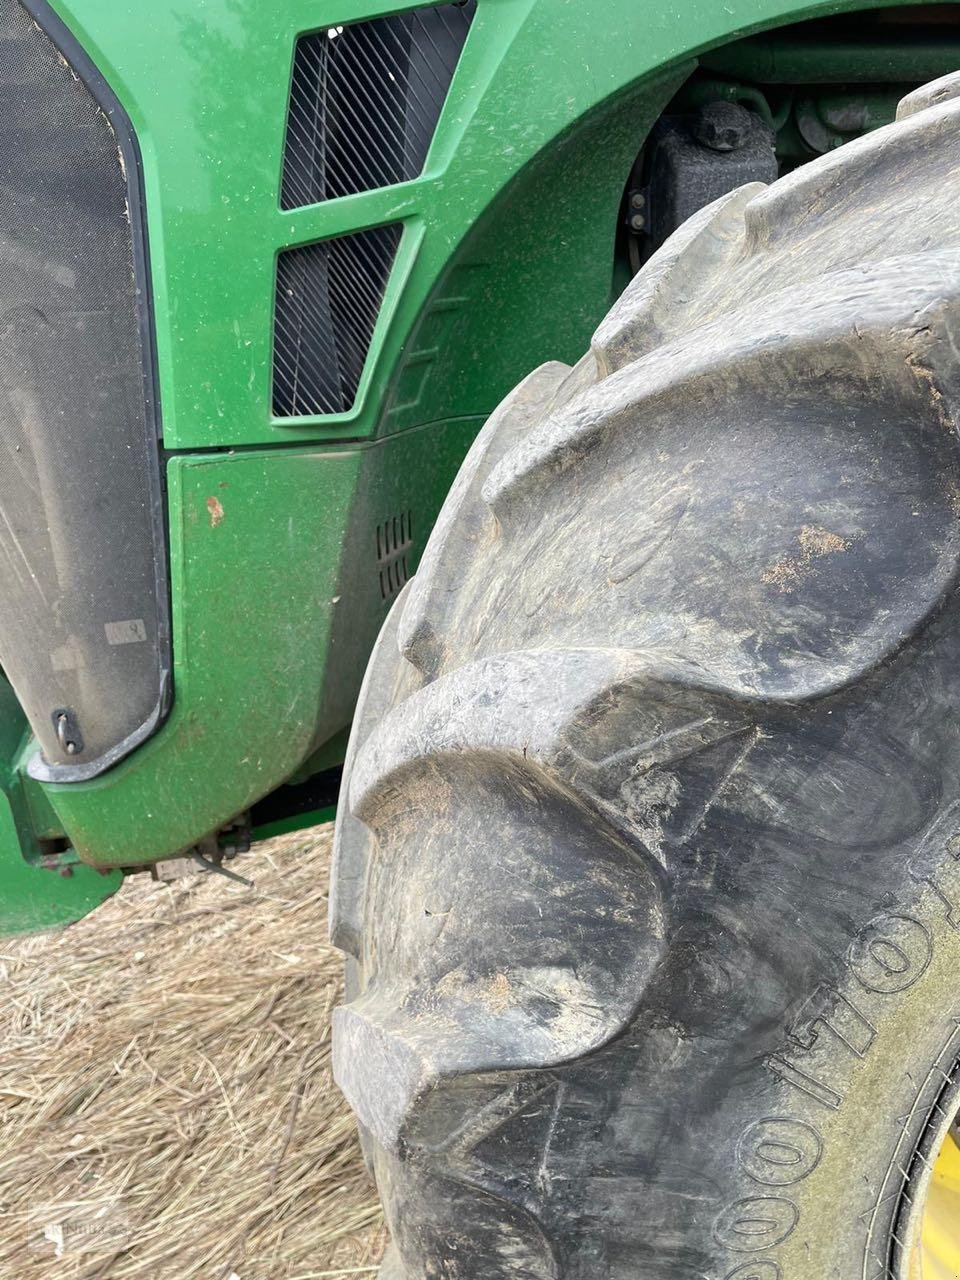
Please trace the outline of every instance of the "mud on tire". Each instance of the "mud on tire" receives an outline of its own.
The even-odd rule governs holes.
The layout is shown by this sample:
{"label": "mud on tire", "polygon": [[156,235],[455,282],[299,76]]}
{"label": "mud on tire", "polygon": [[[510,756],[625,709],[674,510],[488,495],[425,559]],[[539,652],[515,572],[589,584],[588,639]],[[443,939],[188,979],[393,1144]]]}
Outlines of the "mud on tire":
{"label": "mud on tire", "polygon": [[450,494],[418,574],[395,607],[373,658],[354,731],[338,833],[332,936],[352,956],[352,1000],[336,1014],[336,1076],[358,1115],[393,1235],[383,1274],[393,1279],[870,1280],[907,1275],[897,1244],[924,1145],[950,1107],[960,1041],[960,692],[958,391],[960,387],[960,102],[953,78],[906,98],[898,121],[766,187],[744,187],[700,212],[647,265],[602,324],[579,365],[540,367],[492,414]]}

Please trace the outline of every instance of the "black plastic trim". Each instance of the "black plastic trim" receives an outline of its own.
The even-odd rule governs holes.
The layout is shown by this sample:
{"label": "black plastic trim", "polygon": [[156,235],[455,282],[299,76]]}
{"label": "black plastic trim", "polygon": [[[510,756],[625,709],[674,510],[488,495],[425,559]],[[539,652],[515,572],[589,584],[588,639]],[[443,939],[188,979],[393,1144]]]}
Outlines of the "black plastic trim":
{"label": "black plastic trim", "polygon": [[123,741],[93,761],[71,765],[49,764],[39,750],[30,758],[27,769],[30,776],[44,782],[84,782],[107,771],[160,728],[172,705],[171,601],[169,584],[166,504],[160,451],[161,431],[158,367],[141,151],[132,123],[111,87],[69,28],[45,0],[18,0],[21,5],[64,58],[99,105],[112,128],[123,164],[127,191],[143,372],[144,405],[149,444],[154,444],[156,462],[148,478],[156,550],[155,563],[158,602],[157,639],[160,668],[160,697],[151,715]]}

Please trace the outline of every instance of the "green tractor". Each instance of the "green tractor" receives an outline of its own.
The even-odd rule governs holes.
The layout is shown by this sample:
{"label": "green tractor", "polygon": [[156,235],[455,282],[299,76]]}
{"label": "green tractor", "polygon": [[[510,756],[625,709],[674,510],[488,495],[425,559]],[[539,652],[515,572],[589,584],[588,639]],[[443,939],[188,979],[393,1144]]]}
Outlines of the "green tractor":
{"label": "green tractor", "polygon": [[844,0],[461,0],[429,6],[407,0],[206,0],[201,4],[0,0],[0,594],[0,929],[8,934],[77,920],[132,872],[182,857],[215,869],[256,840],[338,813],[331,936],[347,954],[347,1000],[335,1017],[335,1072],[354,1109],[392,1231],[383,1280],[937,1280],[960,1275],[960,801],[960,4],[860,5]]}

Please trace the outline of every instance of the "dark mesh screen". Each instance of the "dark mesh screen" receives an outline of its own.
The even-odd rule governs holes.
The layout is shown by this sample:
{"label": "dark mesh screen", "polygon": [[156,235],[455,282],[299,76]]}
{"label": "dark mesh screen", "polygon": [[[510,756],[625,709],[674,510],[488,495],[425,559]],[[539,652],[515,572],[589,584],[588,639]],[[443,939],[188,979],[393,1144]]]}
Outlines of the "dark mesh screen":
{"label": "dark mesh screen", "polygon": [[274,340],[273,409],[278,417],[347,411],[353,403],[401,232],[400,224],[392,224],[286,251],[278,257]]}
{"label": "dark mesh screen", "polygon": [[475,0],[460,3],[427,7],[309,34],[297,40],[291,85],[281,187],[281,206],[289,209],[414,178],[420,173],[475,10]]}
{"label": "dark mesh screen", "polygon": [[159,461],[148,420],[131,208],[118,135],[93,96],[16,0],[0,0],[0,580],[0,663],[19,697],[50,766],[62,765],[73,778],[98,772],[146,734],[161,712],[166,630],[162,559],[155,538],[159,508]]}

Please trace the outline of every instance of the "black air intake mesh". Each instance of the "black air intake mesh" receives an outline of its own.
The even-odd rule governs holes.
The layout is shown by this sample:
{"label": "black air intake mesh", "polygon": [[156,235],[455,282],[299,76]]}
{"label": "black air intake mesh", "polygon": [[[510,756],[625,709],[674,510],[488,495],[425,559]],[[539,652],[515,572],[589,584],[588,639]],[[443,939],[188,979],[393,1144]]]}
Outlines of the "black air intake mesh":
{"label": "black air intake mesh", "polygon": [[343,412],[352,406],[401,232],[400,224],[392,224],[285,251],[278,257],[274,341],[273,412],[280,417]]}
{"label": "black air intake mesh", "polygon": [[447,4],[329,29],[297,39],[289,104],[281,189],[281,206],[290,209],[415,178],[420,173],[475,10],[475,0],[460,4]]}
{"label": "black air intake mesh", "polygon": [[[96,73],[64,36],[64,57],[16,0],[0,1],[0,661],[42,746],[41,776],[83,777],[101,771],[149,733],[163,711],[167,657],[165,566],[160,520],[159,455],[145,363],[150,341],[143,310],[145,279],[139,234],[138,156],[127,123]],[[36,6],[40,19],[61,30],[45,6]]]}

